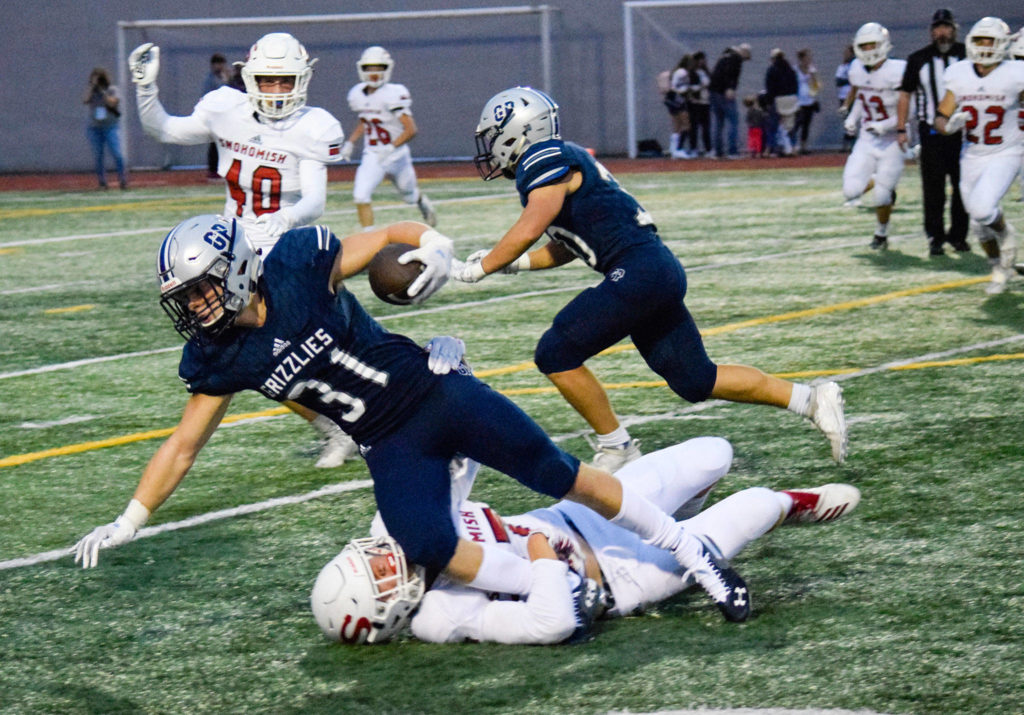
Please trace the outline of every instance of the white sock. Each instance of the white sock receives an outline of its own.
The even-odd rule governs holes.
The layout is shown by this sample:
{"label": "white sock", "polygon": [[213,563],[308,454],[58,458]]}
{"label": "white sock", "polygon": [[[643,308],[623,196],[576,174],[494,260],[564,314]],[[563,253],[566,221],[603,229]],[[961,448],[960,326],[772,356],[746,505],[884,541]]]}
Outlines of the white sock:
{"label": "white sock", "polygon": [[532,571],[529,561],[493,545],[481,544],[484,554],[482,562],[476,576],[466,585],[482,590],[508,594],[529,595],[532,579]]}
{"label": "white sock", "polygon": [[623,484],[622,504],[619,513],[610,521],[632,532],[654,546],[668,550],[676,549],[683,540],[683,532],[677,523],[667,514],[656,507],[652,502]]}
{"label": "white sock", "polygon": [[375,230],[375,225],[370,225],[368,226],[364,226],[362,229],[363,232],[367,232]]}
{"label": "white sock", "polygon": [[809,417],[811,413],[811,401],[813,394],[813,388],[808,385],[795,382],[787,409],[792,412],[805,417]]}
{"label": "white sock", "polygon": [[884,223],[880,222],[876,222],[875,234],[883,237],[887,237],[888,233],[888,222]]}
{"label": "white sock", "polygon": [[629,442],[630,437],[626,429],[620,425],[617,429],[610,433],[606,434],[598,434],[597,439],[598,445],[602,447],[617,447]]}

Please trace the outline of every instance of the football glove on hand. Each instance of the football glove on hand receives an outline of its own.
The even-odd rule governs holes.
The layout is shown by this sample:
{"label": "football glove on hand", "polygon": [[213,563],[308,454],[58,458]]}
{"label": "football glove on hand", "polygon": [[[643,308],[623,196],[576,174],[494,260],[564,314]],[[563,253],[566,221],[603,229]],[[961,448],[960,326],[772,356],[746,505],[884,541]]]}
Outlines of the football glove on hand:
{"label": "football glove on hand", "polygon": [[434,374],[443,375],[459,367],[466,350],[465,343],[460,339],[449,336],[439,336],[431,339],[425,347],[428,353],[428,367]]}
{"label": "football glove on hand", "polygon": [[340,156],[341,160],[346,161],[350,161],[354,151],[354,144],[350,141],[346,141],[343,145],[340,152]]}
{"label": "football glove on hand", "polygon": [[291,221],[288,216],[281,211],[271,213],[266,213],[259,216],[256,220],[256,224],[257,230],[261,231],[269,238],[275,240],[280,237],[283,233],[291,228]]}
{"label": "football glove on hand", "polygon": [[859,118],[855,116],[848,116],[844,122],[843,127],[846,134],[852,135],[857,133],[859,125]]}
{"label": "football glove on hand", "polygon": [[119,546],[131,541],[137,533],[137,527],[126,517],[122,514],[112,523],[97,527],[77,543],[74,548],[75,556],[75,563],[81,562],[83,568],[91,568],[96,566],[98,562],[98,551],[102,549]]}
{"label": "football glove on hand", "polygon": [[848,105],[844,103],[838,107],[837,112],[841,118],[845,118],[849,115],[852,105]]}
{"label": "football glove on hand", "polygon": [[149,85],[155,83],[159,68],[159,47],[152,43],[145,43],[133,50],[129,56],[128,61],[132,81],[138,85]]}
{"label": "football glove on hand", "polygon": [[456,281],[466,283],[474,283],[483,279],[487,274],[482,267],[481,262],[482,256],[478,250],[466,262],[456,259],[453,260],[451,266],[451,278]]}
{"label": "football glove on hand", "polygon": [[949,117],[946,123],[945,134],[952,134],[962,129],[970,117],[970,113],[963,111],[959,111]]}
{"label": "football glove on hand", "polygon": [[[530,262],[529,255],[524,253],[511,263],[495,272],[510,275],[514,275],[521,271],[530,270]],[[481,249],[467,256],[466,264],[477,262],[478,263],[482,262],[483,257],[489,253],[491,249]]]}
{"label": "football glove on hand", "polygon": [[400,264],[406,264],[412,261],[418,261],[424,265],[424,269],[407,290],[413,304],[420,304],[440,289],[448,280],[453,260],[452,256],[453,242],[435,230],[431,229],[421,234],[419,248],[404,253],[397,259]]}

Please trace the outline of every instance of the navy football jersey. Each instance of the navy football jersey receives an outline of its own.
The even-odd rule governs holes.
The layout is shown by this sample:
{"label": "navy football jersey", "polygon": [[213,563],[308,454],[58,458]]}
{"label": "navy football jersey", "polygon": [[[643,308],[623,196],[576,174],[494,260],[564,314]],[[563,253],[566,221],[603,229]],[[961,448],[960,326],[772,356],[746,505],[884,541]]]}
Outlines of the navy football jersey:
{"label": "navy football jersey", "polygon": [[368,315],[353,295],[342,287],[336,296],[329,290],[329,276],[342,243],[324,226],[295,229],[284,233],[265,261],[260,289],[267,306],[266,324],[259,328],[237,327],[227,331],[215,341],[202,345],[193,340],[186,343],[178,373],[191,393],[225,395],[251,388],[276,401],[292,400],[334,420],[360,444],[367,445],[403,423],[439,379],[427,367],[426,352],[409,338],[389,332]]}
{"label": "navy football jersey", "polygon": [[582,184],[576,192],[567,196],[561,211],[546,232],[550,238],[561,243],[590,266],[603,273],[612,269],[618,257],[632,248],[661,243],[650,215],[633,196],[624,190],[607,170],[580,146],[556,138],[530,146],[519,161],[516,172],[516,185],[522,204],[526,205],[529,193],[536,188],[556,182],[575,169],[582,173]]}

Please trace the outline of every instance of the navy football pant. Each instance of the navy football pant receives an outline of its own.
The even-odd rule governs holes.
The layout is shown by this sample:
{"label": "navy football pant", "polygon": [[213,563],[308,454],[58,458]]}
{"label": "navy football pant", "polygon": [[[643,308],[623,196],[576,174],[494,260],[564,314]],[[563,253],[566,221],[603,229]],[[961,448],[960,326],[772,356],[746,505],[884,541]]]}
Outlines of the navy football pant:
{"label": "navy football pant", "polygon": [[372,477],[377,505],[388,531],[402,547],[411,562],[425,566],[432,577],[444,569],[456,550],[457,534],[451,516],[449,461],[459,453],[515,478],[529,488],[559,500],[573,487],[580,461],[557,447],[537,424],[515,404],[472,376],[448,373],[417,408],[414,415],[394,431],[374,443],[364,455]]}
{"label": "navy football pant", "polygon": [[599,285],[583,291],[556,315],[552,326],[542,337],[535,351],[535,362],[542,373],[547,374],[576,369],[591,357],[629,336],[651,369],[667,381],[672,390],[689,402],[701,402],[709,397],[715,383],[717,368],[707,355],[698,329],[684,302],[686,287],[685,272],[674,255],[662,244],[650,248],[634,249],[626,259],[618,261]]}

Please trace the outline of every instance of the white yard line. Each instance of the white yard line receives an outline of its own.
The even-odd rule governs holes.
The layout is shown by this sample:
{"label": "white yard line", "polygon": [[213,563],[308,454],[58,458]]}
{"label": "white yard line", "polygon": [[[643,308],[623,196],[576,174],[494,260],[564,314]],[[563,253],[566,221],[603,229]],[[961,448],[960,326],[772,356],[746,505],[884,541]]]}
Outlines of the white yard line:
{"label": "white yard line", "polygon": [[[145,538],[166,532],[192,527],[223,519],[260,512],[274,508],[306,502],[325,496],[372,487],[372,480],[357,480],[330,485],[304,494],[277,498],[202,514],[179,521],[141,529],[136,538]],[[874,374],[912,363],[937,360],[981,349],[986,349],[1016,342],[1024,341],[1024,334],[983,342],[939,352],[929,353],[886,363],[878,366],[836,376],[829,378],[838,381],[844,381]],[[620,416],[620,421],[626,426],[662,421],[703,419],[696,414],[714,407],[731,404],[725,401],[711,400],[681,409],[656,415],[640,416]],[[0,562],[0,571],[54,561],[70,554],[69,548],[64,548]],[[586,431],[581,431],[552,436],[556,443],[583,436]]]}

